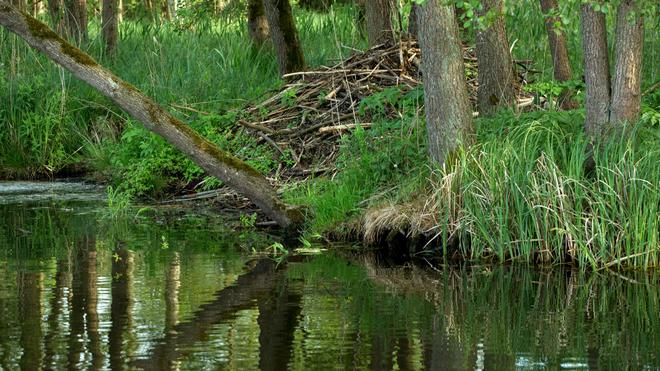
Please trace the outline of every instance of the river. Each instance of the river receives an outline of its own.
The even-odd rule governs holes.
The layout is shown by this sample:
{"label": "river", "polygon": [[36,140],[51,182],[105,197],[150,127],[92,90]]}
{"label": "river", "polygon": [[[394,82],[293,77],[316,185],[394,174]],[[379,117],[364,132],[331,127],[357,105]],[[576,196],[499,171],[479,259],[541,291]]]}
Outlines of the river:
{"label": "river", "polygon": [[174,206],[143,208],[112,216],[102,187],[73,182],[0,182],[0,370],[74,369],[269,370],[365,369],[392,370],[636,369],[660,370],[660,276],[655,272],[580,272],[567,269],[539,270],[526,267],[470,266],[436,269],[388,266],[376,257],[363,255],[347,257],[331,252],[272,259],[258,253],[274,242],[273,237],[259,230],[240,228],[211,209]]}

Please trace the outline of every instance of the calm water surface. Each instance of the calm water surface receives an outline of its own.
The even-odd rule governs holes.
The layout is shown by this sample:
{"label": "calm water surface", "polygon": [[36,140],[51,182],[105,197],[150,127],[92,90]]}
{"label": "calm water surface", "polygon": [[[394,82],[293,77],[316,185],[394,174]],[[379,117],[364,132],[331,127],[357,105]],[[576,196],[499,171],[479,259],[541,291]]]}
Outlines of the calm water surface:
{"label": "calm water surface", "polygon": [[660,370],[660,281],[657,273],[585,274],[564,270],[542,271],[519,268],[477,267],[430,272],[415,268],[386,268],[369,258],[344,259],[331,254],[303,257],[279,264],[251,254],[272,244],[271,237],[256,232],[234,231],[226,220],[207,211],[176,208],[160,208],[109,220],[102,188],[74,183],[0,183],[0,370],[77,369],[268,370],[389,369],[469,370],[478,369],[607,369]]}

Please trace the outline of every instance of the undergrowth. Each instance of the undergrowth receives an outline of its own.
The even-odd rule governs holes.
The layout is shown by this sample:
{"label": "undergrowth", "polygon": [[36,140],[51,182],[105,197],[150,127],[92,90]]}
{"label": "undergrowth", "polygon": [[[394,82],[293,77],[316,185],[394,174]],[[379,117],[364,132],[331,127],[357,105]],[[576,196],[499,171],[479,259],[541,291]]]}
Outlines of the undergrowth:
{"label": "undergrowth", "polygon": [[[429,169],[423,126],[414,124],[417,116],[409,115],[395,121],[382,121],[369,131],[358,129],[343,139],[337,175],[329,179],[319,179],[291,192],[289,198],[296,202],[311,205],[314,211],[308,232],[342,234],[357,230],[371,229],[386,235],[394,229],[401,228],[403,209],[411,204],[418,206],[411,212],[428,216],[421,231],[412,226],[410,212],[405,216],[409,235],[425,232],[431,239],[426,249],[435,256],[459,253],[466,259],[507,261],[516,260],[548,264],[570,263],[593,268],[615,265],[646,267],[657,266],[660,262],[659,220],[660,142],[659,112],[645,104],[643,119],[638,124],[626,128],[593,147],[594,170],[584,171],[591,145],[581,129],[584,119],[582,110],[566,112],[541,111],[519,114],[504,112],[494,118],[477,120],[477,145],[460,151],[455,162],[442,169]],[[396,215],[365,218],[368,210]],[[449,241],[460,241],[456,247]]]}
{"label": "undergrowth", "polygon": [[[0,151],[0,178],[38,178],[56,175],[66,168],[74,165],[96,173],[102,180],[127,181],[131,184],[121,185],[133,193],[154,196],[163,188],[177,189],[178,176],[186,178],[201,171],[145,131],[140,129],[111,102],[30,48],[19,38],[0,27]],[[243,13],[219,18],[195,18],[191,24],[171,23],[156,23],[128,19],[121,23],[117,56],[111,59],[105,55],[97,19],[90,19],[90,41],[81,47],[105,66],[185,121],[198,128],[214,124],[199,118],[201,112],[209,112],[219,116],[263,98],[281,84],[274,52],[268,43],[262,48],[251,47]],[[352,52],[349,47],[362,47],[365,41],[356,29],[350,7],[335,7],[331,13],[322,14],[296,9],[296,18],[307,63],[312,67],[342,59]],[[212,134],[219,144],[241,142],[249,139],[219,138],[218,133],[227,133],[222,126]],[[263,158],[256,154],[254,165]],[[154,166],[164,167],[161,175]],[[132,156],[132,162],[126,166],[127,158]]]}

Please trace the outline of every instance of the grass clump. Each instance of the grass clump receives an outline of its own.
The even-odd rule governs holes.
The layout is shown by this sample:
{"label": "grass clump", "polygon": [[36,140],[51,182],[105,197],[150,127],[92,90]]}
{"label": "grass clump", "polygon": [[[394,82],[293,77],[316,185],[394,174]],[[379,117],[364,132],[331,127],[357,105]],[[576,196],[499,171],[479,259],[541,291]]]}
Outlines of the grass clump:
{"label": "grass clump", "polygon": [[657,266],[660,259],[658,235],[658,188],[660,173],[657,164],[660,160],[658,131],[642,125],[624,129],[621,133],[594,145],[593,156],[595,167],[592,171],[585,171],[590,144],[582,133],[580,112],[565,113],[534,113],[519,119],[512,115],[503,115],[493,120],[481,120],[481,140],[479,144],[463,152],[452,166],[437,172],[433,178],[438,245],[446,255],[448,236],[459,236],[461,254],[469,259],[492,258],[501,261],[517,260],[550,264],[569,263],[596,268],[618,263],[635,266]]}
{"label": "grass clump", "polygon": [[[583,111],[557,112],[542,111],[523,114],[503,113],[492,119],[478,119],[478,144],[458,152],[455,161],[442,169],[429,170],[424,136],[411,125],[412,117],[398,121],[396,125],[380,123],[369,134],[359,129],[344,139],[340,157],[340,171],[331,179],[319,179],[304,188],[297,201],[310,204],[315,211],[311,224],[312,232],[336,232],[349,227],[344,221],[352,218],[367,241],[377,241],[395,231],[402,231],[410,237],[425,235],[429,242],[425,249],[436,256],[458,256],[470,260],[519,261],[552,265],[568,263],[595,269],[615,265],[650,267],[660,264],[658,187],[660,183],[660,137],[654,120],[644,120],[637,125],[628,127],[593,147],[594,170],[586,171],[590,142],[582,131]],[[413,135],[401,135],[401,129],[407,127]]]}

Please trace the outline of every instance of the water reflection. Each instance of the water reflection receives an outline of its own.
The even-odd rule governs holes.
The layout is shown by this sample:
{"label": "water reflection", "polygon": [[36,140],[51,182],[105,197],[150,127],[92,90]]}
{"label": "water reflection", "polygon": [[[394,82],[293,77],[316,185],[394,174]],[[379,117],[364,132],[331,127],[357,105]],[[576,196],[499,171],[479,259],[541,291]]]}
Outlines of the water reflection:
{"label": "water reflection", "polygon": [[38,369],[40,365],[42,356],[42,350],[41,343],[33,340],[35,338],[39,339],[43,336],[41,329],[41,295],[43,287],[43,274],[31,272],[20,272],[17,276],[17,282],[19,302],[19,316],[21,327],[20,345],[23,351],[19,362],[21,369],[28,370]]}
{"label": "water reflection", "polygon": [[603,369],[659,369],[658,351],[660,344],[658,273],[585,274],[568,270],[543,271],[506,267],[475,267],[431,272],[417,268],[384,268],[374,260],[353,261],[331,255],[317,256],[282,263],[246,256],[238,246],[252,243],[249,237],[231,232],[221,223],[169,214],[127,223],[90,218],[88,213],[62,212],[62,207],[24,208],[0,206],[0,290],[0,368],[9,370],[112,369],[194,370],[205,369],[252,370],[370,369],[374,370]]}

